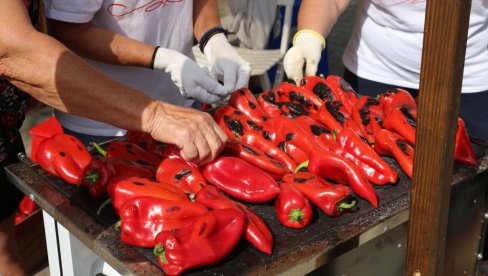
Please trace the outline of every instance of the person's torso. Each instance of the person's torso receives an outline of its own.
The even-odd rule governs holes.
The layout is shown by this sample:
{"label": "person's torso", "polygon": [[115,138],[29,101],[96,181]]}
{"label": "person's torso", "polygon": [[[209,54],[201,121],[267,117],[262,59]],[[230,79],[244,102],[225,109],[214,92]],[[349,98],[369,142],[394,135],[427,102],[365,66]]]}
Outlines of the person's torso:
{"label": "person's torso", "polygon": [[[135,0],[106,0],[102,1],[58,0],[47,0],[46,11],[48,17],[69,22],[78,22],[91,19],[91,23],[97,26],[155,46],[157,45],[183,53],[193,59],[191,48],[193,44],[193,0],[174,0],[170,1],[150,0],[139,1]],[[125,66],[117,66],[86,59],[86,61],[112,78],[124,83],[149,95],[156,99],[179,105],[188,105],[189,103],[180,93],[178,89],[171,80],[170,75],[158,70]],[[71,130],[92,135],[109,136],[117,136],[122,135],[124,131],[109,125],[82,117],[56,111],[56,116],[65,127]],[[78,12],[83,15],[78,18],[76,14],[70,18],[70,11],[74,13]]]}
{"label": "person's torso", "polygon": [[[360,77],[379,82],[418,89],[423,41],[423,36],[426,4],[425,0],[362,0],[358,5],[355,28],[343,56],[343,61],[346,67]],[[488,0],[473,0],[472,4],[465,62],[463,85],[463,92],[476,92],[488,90],[488,82],[484,81],[488,75]]]}

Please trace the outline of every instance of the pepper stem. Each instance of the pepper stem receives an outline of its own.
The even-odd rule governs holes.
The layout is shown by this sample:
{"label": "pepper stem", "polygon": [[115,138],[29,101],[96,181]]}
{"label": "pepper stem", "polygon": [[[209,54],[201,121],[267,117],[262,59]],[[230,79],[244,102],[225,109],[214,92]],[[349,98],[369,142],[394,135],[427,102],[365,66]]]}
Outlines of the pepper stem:
{"label": "pepper stem", "polygon": [[118,230],[120,228],[121,224],[121,220],[120,220],[116,222],[114,226],[115,230]]}
{"label": "pepper stem", "polygon": [[342,210],[347,209],[345,210],[355,207],[355,206],[357,202],[356,200],[352,200],[350,203],[344,202],[346,201],[341,202],[338,206],[338,209],[342,211]]}
{"label": "pepper stem", "polygon": [[302,220],[304,216],[304,212],[300,209],[292,209],[289,214],[288,216],[291,221],[294,222],[298,222],[302,221]]}
{"label": "pepper stem", "polygon": [[102,156],[106,157],[107,153],[104,149],[101,148],[98,144],[94,142],[90,142],[90,146],[91,144]]}
{"label": "pepper stem", "polygon": [[332,134],[333,140],[336,141],[337,141],[337,133],[340,131],[338,129],[334,129],[331,134]]}
{"label": "pepper stem", "polygon": [[110,198],[106,200],[100,205],[101,206],[97,209],[96,214],[99,215],[100,215],[103,209],[108,205],[112,203],[112,198]]}
{"label": "pepper stem", "polygon": [[91,186],[94,186],[100,178],[99,172],[96,170],[92,170],[85,178]]}
{"label": "pepper stem", "polygon": [[298,165],[295,170],[295,173],[300,171],[303,167],[304,168],[308,167],[309,163],[309,160],[306,161]]}
{"label": "pepper stem", "polygon": [[156,255],[159,259],[160,262],[164,264],[167,264],[168,262],[165,256],[165,249],[163,245],[159,244],[158,244],[154,247],[153,251],[154,255]]}

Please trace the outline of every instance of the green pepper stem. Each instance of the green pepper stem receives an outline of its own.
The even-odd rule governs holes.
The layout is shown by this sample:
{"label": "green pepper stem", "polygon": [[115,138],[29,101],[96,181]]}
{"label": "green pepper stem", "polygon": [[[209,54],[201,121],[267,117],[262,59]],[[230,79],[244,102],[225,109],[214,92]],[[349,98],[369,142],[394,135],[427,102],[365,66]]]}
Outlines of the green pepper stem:
{"label": "green pepper stem", "polygon": [[334,141],[337,141],[337,133],[340,131],[338,129],[334,129],[331,133]]}
{"label": "green pepper stem", "polygon": [[114,226],[115,230],[118,230],[120,228],[121,224],[121,220],[120,220],[116,222]]}
{"label": "green pepper stem", "polygon": [[101,148],[98,144],[94,142],[90,142],[90,146],[91,144],[102,156],[106,157],[107,153],[104,149]]}
{"label": "green pepper stem", "polygon": [[299,164],[295,170],[295,173],[299,172],[302,168],[304,168],[308,167],[309,163],[309,160],[308,160],[304,162],[300,164]]}
{"label": "green pepper stem", "polygon": [[100,176],[97,170],[92,170],[85,178],[91,186],[94,186],[100,178]]}
{"label": "green pepper stem", "polygon": [[344,201],[339,204],[338,207],[340,210],[349,209],[353,208],[356,204],[357,202],[358,201],[354,200],[352,201],[350,202],[352,203],[348,203]]}
{"label": "green pepper stem", "polygon": [[165,255],[165,249],[163,245],[159,244],[158,244],[154,247],[153,252],[153,254],[156,255],[159,259],[161,263],[166,264],[168,263],[166,258]]}
{"label": "green pepper stem", "polygon": [[288,216],[291,221],[294,222],[299,222],[303,220],[303,218],[305,215],[303,211],[304,210],[298,209],[292,209],[289,214]]}
{"label": "green pepper stem", "polygon": [[112,199],[110,198],[108,199],[102,203],[98,209],[97,208],[96,214],[99,215],[100,215],[103,209],[108,205],[112,203]]}

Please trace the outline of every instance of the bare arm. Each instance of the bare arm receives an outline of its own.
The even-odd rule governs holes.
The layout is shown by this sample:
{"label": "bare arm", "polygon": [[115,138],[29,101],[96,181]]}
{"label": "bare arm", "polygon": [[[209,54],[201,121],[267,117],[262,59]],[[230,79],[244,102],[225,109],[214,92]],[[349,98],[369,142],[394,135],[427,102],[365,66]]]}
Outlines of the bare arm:
{"label": "bare arm", "polygon": [[313,30],[321,34],[325,37],[327,37],[338,18],[345,10],[349,4],[351,0],[302,0],[298,16],[298,30],[309,29]]}
{"label": "bare arm", "polygon": [[218,12],[218,8],[216,0],[193,0],[194,4],[193,11],[194,31],[194,35],[197,40],[200,40],[201,36],[209,29],[216,26],[221,26],[220,18]]}
{"label": "bare arm", "polygon": [[152,56],[155,46],[144,43],[96,26],[90,23],[71,23],[49,19],[49,23],[52,34],[72,50],[81,56],[95,60],[111,64],[135,66],[149,68]]}

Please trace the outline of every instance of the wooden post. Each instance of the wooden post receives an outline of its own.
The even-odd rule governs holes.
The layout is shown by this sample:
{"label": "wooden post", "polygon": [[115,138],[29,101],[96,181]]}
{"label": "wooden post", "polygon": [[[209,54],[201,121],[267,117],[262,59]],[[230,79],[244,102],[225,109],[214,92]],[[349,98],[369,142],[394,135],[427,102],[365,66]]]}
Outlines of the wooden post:
{"label": "wooden post", "polygon": [[444,259],[450,192],[450,186],[452,182],[453,156],[461,87],[470,10],[471,0],[429,0],[427,3],[421,72],[419,106],[415,152],[413,181],[411,194],[407,260],[408,275],[422,276],[433,275],[443,275]]}

